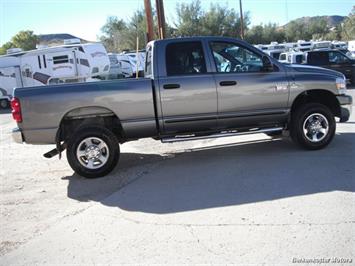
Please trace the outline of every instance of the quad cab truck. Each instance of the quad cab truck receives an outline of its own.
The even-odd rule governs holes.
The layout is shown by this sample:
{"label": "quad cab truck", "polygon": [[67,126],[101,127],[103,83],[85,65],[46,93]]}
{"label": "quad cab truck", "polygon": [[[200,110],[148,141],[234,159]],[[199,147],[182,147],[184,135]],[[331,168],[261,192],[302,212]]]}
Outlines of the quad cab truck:
{"label": "quad cab truck", "polygon": [[318,67],[299,65],[284,65],[256,48],[241,40],[221,37],[194,37],[159,40],[148,43],[146,50],[145,77],[137,79],[106,81],[76,84],[65,84],[37,87],[15,88],[12,103],[12,114],[18,126],[12,133],[15,141],[33,144],[55,144],[56,148],[43,155],[51,158],[66,149],[68,162],[76,173],[89,178],[100,177],[110,173],[117,164],[120,154],[119,145],[125,142],[149,137],[166,142],[170,142],[246,134],[261,133],[278,136],[284,130],[289,131],[291,138],[305,149],[314,150],[323,148],[329,144],[334,136],[336,128],[336,116],[342,122],[346,122],[350,117],[352,98],[346,94],[346,82],[343,74],[335,71]]}

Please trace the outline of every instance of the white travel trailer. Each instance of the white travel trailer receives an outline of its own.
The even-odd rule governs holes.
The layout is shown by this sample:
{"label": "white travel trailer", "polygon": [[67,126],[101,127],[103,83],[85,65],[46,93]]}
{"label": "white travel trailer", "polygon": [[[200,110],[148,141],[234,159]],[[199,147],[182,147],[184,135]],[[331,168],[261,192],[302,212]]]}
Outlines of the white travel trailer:
{"label": "white travel trailer", "polygon": [[108,56],[109,56],[110,64],[110,70],[108,74],[103,78],[108,79],[112,79],[129,78],[134,76],[133,65],[132,67],[130,59],[128,55],[124,54],[109,53]]}
{"label": "white travel trailer", "polygon": [[312,43],[311,41],[299,40],[297,42],[297,50],[302,52],[309,51],[312,49]]}
{"label": "white travel trailer", "polygon": [[348,42],[348,49],[352,57],[355,58],[355,40],[352,40]]}
{"label": "white travel trailer", "polygon": [[332,41],[331,46],[332,48],[337,49],[348,49],[348,46],[346,42],[340,41]]}
{"label": "white travel trailer", "polygon": [[137,53],[135,52],[129,52],[123,53],[128,56],[130,62],[132,67],[133,73],[135,75],[138,69],[139,76],[140,75],[141,77],[144,71],[145,61],[145,52],[146,51],[142,50],[138,52],[138,60],[137,57]]}
{"label": "white travel trailer", "polygon": [[7,105],[7,101],[11,98],[12,92],[14,87],[22,87],[39,86],[52,84],[90,81],[92,78],[102,76],[109,72],[110,62],[106,51],[104,47],[101,43],[89,43],[85,44],[72,44],[33,50],[29,51],[22,51],[11,49],[8,54],[0,57],[0,102],[3,107]]}
{"label": "white travel trailer", "polygon": [[133,77],[133,75],[135,72],[131,63],[130,57],[127,55],[123,53],[119,53],[121,54],[116,54],[118,61],[119,62],[121,66],[121,70],[122,74],[126,77]]}
{"label": "white travel trailer", "polygon": [[272,57],[278,60],[281,53],[286,51],[287,49],[285,45],[283,44],[279,44],[276,42],[271,42],[270,45],[267,45],[268,49],[263,51]]}
{"label": "white travel trailer", "polygon": [[279,58],[279,62],[283,63],[296,64],[301,64],[303,60],[303,52],[299,52],[291,51],[289,52],[281,53]]}
{"label": "white travel trailer", "polygon": [[[110,74],[108,75],[108,79],[117,78],[121,76],[126,78],[130,77],[134,77],[136,76],[137,68],[137,53],[135,52],[124,52],[119,54],[115,54],[113,53],[109,55],[110,59],[110,62],[112,70],[110,70]],[[138,52],[138,72],[139,76],[142,76],[144,71],[145,61],[145,50],[144,52],[143,50]]]}
{"label": "white travel trailer", "polygon": [[331,48],[331,42],[329,41],[316,41],[312,42],[312,50],[321,49],[326,49]]}

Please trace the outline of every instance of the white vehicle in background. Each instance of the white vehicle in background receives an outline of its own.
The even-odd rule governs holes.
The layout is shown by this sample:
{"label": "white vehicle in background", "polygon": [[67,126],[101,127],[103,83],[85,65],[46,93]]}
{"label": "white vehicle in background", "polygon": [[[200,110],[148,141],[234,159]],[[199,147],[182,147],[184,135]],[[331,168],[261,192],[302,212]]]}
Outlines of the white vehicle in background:
{"label": "white vehicle in background", "polygon": [[132,67],[133,74],[135,77],[137,70],[139,76],[143,76],[145,63],[145,52],[146,51],[142,50],[138,52],[138,60],[137,57],[137,52],[125,52],[124,54],[128,56],[130,62]]}
{"label": "white vehicle in background", "polygon": [[258,44],[253,46],[262,51],[268,50],[268,45]]}
{"label": "white vehicle in background", "polygon": [[119,53],[121,54],[116,54],[117,59],[121,67],[121,71],[124,76],[124,77],[128,78],[129,77],[133,77],[133,75],[135,72],[135,70],[133,70],[133,65],[132,67],[131,61],[129,56],[123,53]]}
{"label": "white vehicle in background", "polygon": [[127,76],[123,73],[122,66],[122,62],[118,61],[117,54],[113,53],[109,53],[108,55],[110,62],[110,69],[106,76],[102,77],[105,79],[110,79],[108,80],[117,79],[128,77],[131,75],[127,75]]}
{"label": "white vehicle in background", "polygon": [[276,42],[271,42],[269,46],[268,44],[268,49],[263,51],[266,53],[270,56],[276,59],[279,59],[280,54],[286,51],[287,49],[285,45],[283,44],[279,44]]}
{"label": "white vehicle in background", "polygon": [[312,41],[298,40],[297,42],[297,46],[296,50],[303,52],[308,51],[310,51],[312,48]]}
{"label": "white vehicle in background", "polygon": [[284,46],[285,44],[286,50],[287,51],[293,51],[297,49],[298,45],[296,42],[292,42],[288,43],[283,43]]}
{"label": "white vehicle in background", "polygon": [[348,50],[348,44],[346,42],[340,41],[333,41],[331,44],[331,48],[335,49],[344,50]]}
{"label": "white vehicle in background", "polygon": [[353,41],[349,41],[348,44],[348,49],[350,53],[351,57],[355,58],[355,40],[351,40]]}
{"label": "white vehicle in background", "polygon": [[303,60],[303,52],[291,51],[289,52],[285,52],[280,54],[279,61],[279,62],[283,63],[296,64],[301,64]]}
{"label": "white vehicle in background", "polygon": [[92,81],[96,77],[103,76],[109,72],[110,64],[108,56],[104,46],[100,43],[88,43],[84,44],[69,42],[67,40],[63,46],[49,47],[28,51],[23,51],[17,48],[9,49],[6,55],[0,57],[0,103],[3,107],[7,106],[9,100],[12,96],[13,87],[25,87],[40,86],[52,84],[81,82]]}
{"label": "white vehicle in background", "polygon": [[331,48],[332,43],[330,42],[332,41],[316,41],[312,42],[312,50],[328,49]]}

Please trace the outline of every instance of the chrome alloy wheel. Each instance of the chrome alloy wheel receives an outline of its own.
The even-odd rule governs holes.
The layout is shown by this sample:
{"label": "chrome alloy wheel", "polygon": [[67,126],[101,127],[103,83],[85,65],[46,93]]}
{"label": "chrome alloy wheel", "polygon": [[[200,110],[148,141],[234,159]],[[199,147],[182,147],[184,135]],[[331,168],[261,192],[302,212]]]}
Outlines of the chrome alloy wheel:
{"label": "chrome alloy wheel", "polygon": [[310,141],[316,143],[314,142],[319,142],[324,139],[327,135],[329,130],[329,124],[327,118],[323,115],[319,113],[313,113],[306,118],[303,124],[303,131],[306,138]]}
{"label": "chrome alloy wheel", "polygon": [[109,151],[108,146],[102,139],[95,137],[88,137],[81,141],[77,148],[76,154],[77,158],[80,163],[80,164],[89,169],[96,169],[102,167],[107,161],[109,157]]}

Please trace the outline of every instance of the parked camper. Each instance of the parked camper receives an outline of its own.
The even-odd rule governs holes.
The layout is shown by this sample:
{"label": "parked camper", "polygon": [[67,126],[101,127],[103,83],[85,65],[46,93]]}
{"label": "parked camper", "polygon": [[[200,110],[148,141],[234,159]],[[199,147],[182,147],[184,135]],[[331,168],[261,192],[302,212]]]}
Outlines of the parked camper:
{"label": "parked camper", "polygon": [[138,59],[137,56],[137,52],[126,52],[125,55],[127,55],[131,64],[133,73],[135,76],[137,71],[138,71],[139,76],[143,76],[144,74],[145,55],[145,52],[146,51],[142,50],[138,52]]}
{"label": "parked camper", "polygon": [[312,43],[312,50],[328,49],[331,48],[332,43],[329,41],[315,41],[313,42]]}
{"label": "parked camper", "polygon": [[340,41],[333,41],[331,44],[331,48],[341,50],[348,50],[348,46],[346,42]]}
{"label": "parked camper", "polygon": [[311,41],[299,40],[297,42],[297,50],[302,52],[309,51],[312,49],[312,43]]}
{"label": "parked camper", "polygon": [[286,51],[287,50],[285,45],[283,44],[279,44],[276,42],[271,42],[269,46],[268,44],[268,49],[263,51],[266,53],[270,56],[278,60],[281,53]]}
{"label": "parked camper", "polygon": [[14,87],[23,87],[38,86],[62,83],[83,82],[88,81],[92,78],[100,76],[108,73],[110,65],[106,50],[101,43],[88,43],[86,44],[72,44],[28,51],[10,50],[7,55],[0,56],[0,93],[1,106],[5,106],[4,102],[10,99]]}

